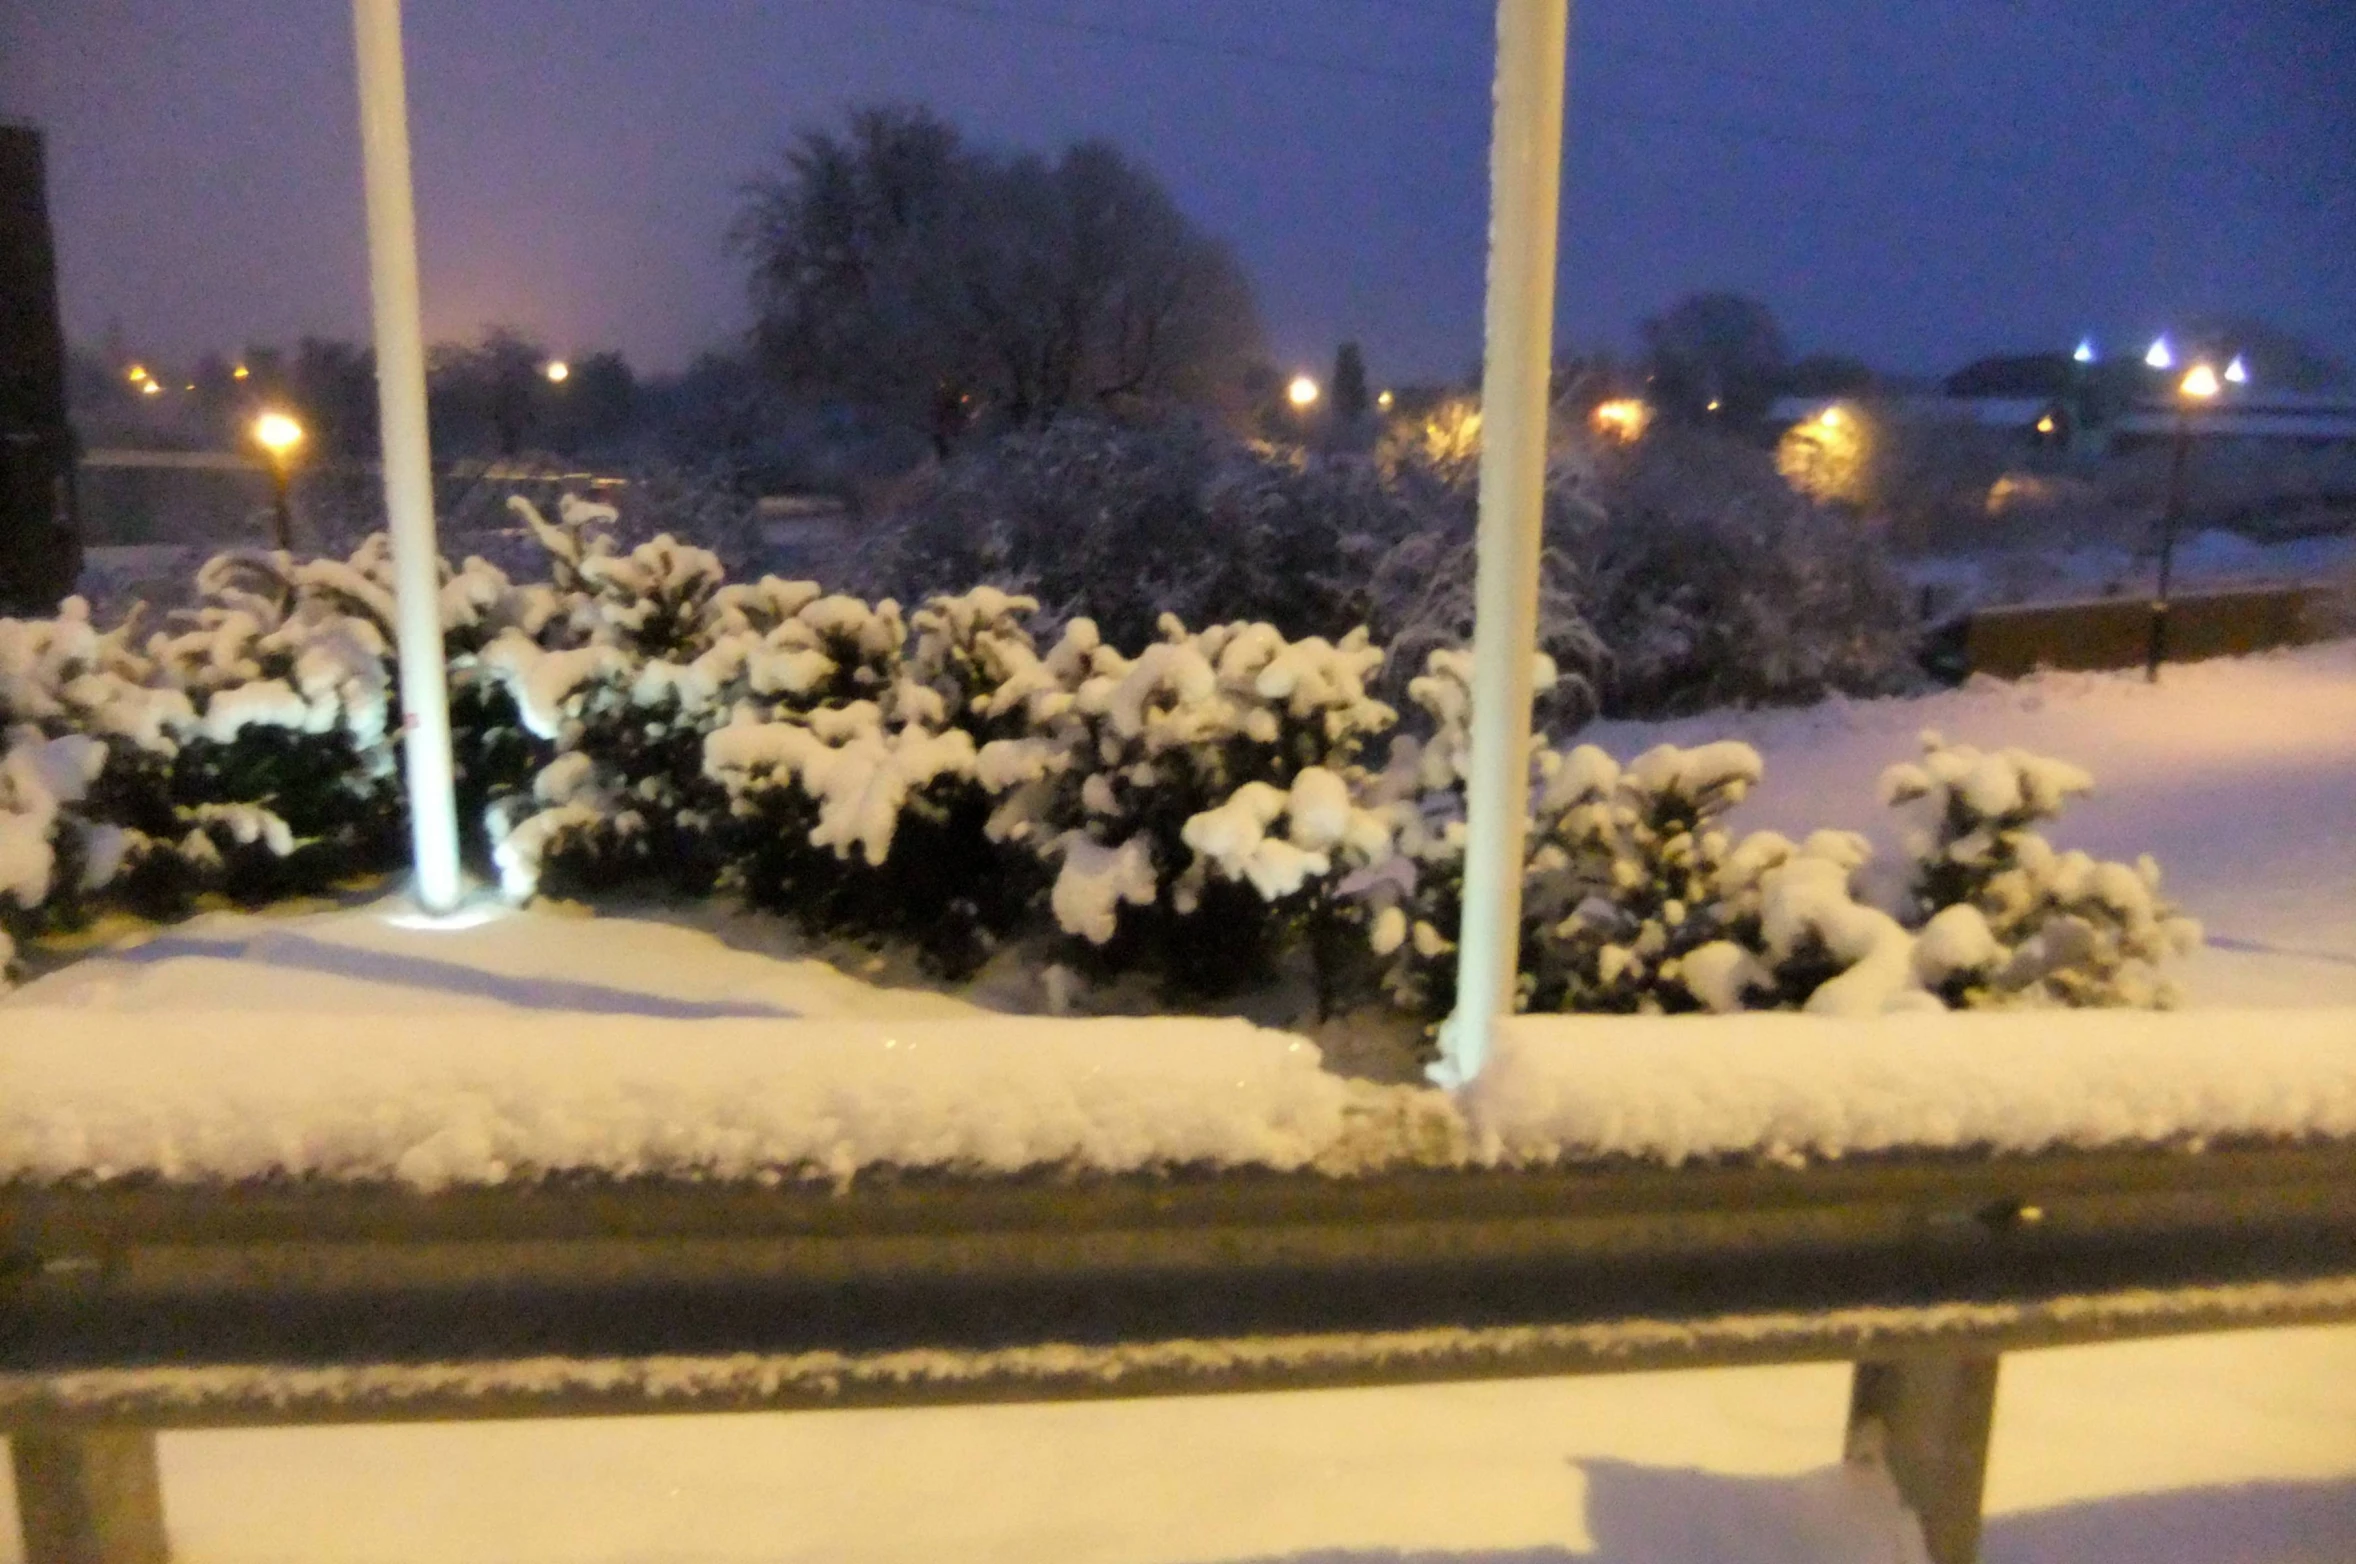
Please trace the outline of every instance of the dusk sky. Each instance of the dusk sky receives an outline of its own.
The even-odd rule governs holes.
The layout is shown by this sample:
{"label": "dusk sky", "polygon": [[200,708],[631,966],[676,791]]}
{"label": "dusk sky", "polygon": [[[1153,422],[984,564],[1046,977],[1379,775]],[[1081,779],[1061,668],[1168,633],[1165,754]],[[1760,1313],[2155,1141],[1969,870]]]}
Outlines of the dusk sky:
{"label": "dusk sky", "polygon": [[[1492,12],[1472,0],[408,0],[407,35],[428,334],[441,339],[512,321],[568,354],[617,345],[644,371],[671,368],[744,328],[742,272],[722,243],[738,190],[792,130],[868,100],[923,101],[985,141],[1041,147],[1098,135],[1134,153],[1245,260],[1282,361],[1322,368],[1340,338],[1359,337],[1379,381],[1461,375],[1478,355]],[[2124,349],[2193,311],[2246,312],[2356,357],[2356,12],[2342,0],[1602,0],[1575,6],[1560,321],[1568,345],[1633,343],[1635,322],[1693,288],[1730,287],[1768,300],[1798,350],[1848,351],[1891,370],[1936,371],[1989,351],[2067,347],[2083,330]],[[208,347],[366,332],[365,266],[349,8],[336,0],[0,0],[0,112],[46,129],[68,333],[93,344],[117,321],[134,351],[171,364]]]}

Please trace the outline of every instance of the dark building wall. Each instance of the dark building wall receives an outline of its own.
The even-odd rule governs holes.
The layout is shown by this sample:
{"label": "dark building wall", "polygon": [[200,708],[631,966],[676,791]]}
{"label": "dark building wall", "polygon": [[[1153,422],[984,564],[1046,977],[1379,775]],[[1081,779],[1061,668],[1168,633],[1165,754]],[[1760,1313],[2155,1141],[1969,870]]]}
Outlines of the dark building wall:
{"label": "dark building wall", "polygon": [[27,126],[0,124],[0,611],[47,612],[70,590],[79,573],[80,547],[74,520],[73,443],[65,407],[65,355],[60,324],[54,252],[47,210],[43,144],[39,132]]}

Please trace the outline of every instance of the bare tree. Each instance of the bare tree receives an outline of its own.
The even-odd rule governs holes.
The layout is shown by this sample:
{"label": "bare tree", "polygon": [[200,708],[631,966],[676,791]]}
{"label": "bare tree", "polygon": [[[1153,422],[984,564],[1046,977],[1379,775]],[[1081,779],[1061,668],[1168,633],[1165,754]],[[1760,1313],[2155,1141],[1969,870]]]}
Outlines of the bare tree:
{"label": "bare tree", "polygon": [[1652,381],[1652,400],[1678,422],[1714,421],[1729,426],[1763,415],[1786,361],[1786,342],[1767,305],[1747,296],[1729,293],[1702,293],[1683,297],[1663,315],[1645,320],[1642,329]]}
{"label": "bare tree", "polygon": [[547,352],[543,346],[510,326],[493,326],[475,344],[437,343],[428,354],[429,388],[436,443],[454,450],[479,451],[486,446],[503,458],[517,456],[537,426]]}
{"label": "bare tree", "polygon": [[871,108],[854,112],[845,131],[807,130],[785,152],[780,170],[749,185],[732,240],[751,265],[757,344],[769,368],[790,386],[847,401],[928,435],[939,453],[976,422],[1029,428],[1076,409],[1109,414],[1159,404],[1216,404],[1233,396],[1260,337],[1249,286],[1228,250],[1196,229],[1149,174],[1103,143],[1078,142],[1053,159],[970,149],[954,129],[923,109]]}

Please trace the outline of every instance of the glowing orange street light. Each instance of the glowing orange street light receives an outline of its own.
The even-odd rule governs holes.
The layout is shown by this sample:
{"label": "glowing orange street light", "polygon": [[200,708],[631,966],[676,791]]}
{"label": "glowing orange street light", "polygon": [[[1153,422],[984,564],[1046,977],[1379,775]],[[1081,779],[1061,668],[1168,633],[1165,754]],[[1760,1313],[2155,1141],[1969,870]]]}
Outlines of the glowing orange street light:
{"label": "glowing orange street light", "polygon": [[1317,402],[1321,394],[1321,390],[1316,380],[1306,374],[1300,374],[1293,378],[1287,388],[1287,399],[1295,409],[1305,410]]}
{"label": "glowing orange street light", "polygon": [[1632,443],[1643,435],[1652,417],[1650,406],[1641,401],[1630,397],[1599,402],[1591,414],[1592,425],[1598,434],[1621,443]]}
{"label": "glowing orange street light", "polygon": [[1376,399],[1376,406],[1383,411],[1390,411],[1395,403],[1395,395],[1391,390],[1385,389],[1379,393]]}
{"label": "glowing orange street light", "polygon": [[544,374],[551,383],[561,383],[568,379],[571,371],[568,363],[561,359],[551,361],[545,366]]}
{"label": "glowing orange street light", "polygon": [[239,363],[232,371],[232,378],[238,380],[244,380],[248,378],[250,373],[248,366]]}
{"label": "glowing orange street light", "polygon": [[2195,364],[2183,377],[2179,389],[2184,396],[2198,400],[2212,399],[2219,394],[2221,383],[2216,371],[2205,361]]}
{"label": "glowing orange street light", "polygon": [[297,421],[285,413],[273,410],[263,413],[254,423],[253,434],[257,442],[275,459],[281,460],[304,440],[305,432]]}
{"label": "glowing orange street light", "polygon": [[283,412],[272,410],[261,413],[252,426],[253,437],[269,457],[274,489],[273,523],[276,546],[283,552],[291,549],[291,524],[290,465],[292,453],[305,439],[305,431],[296,420]]}

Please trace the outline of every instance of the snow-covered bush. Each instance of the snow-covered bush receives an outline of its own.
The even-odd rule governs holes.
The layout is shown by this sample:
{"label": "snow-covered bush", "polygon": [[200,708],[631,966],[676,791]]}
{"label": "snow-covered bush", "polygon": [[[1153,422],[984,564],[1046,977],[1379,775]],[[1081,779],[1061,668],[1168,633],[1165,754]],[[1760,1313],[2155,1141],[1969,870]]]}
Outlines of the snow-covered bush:
{"label": "snow-covered bush", "polygon": [[816,597],[770,629],[748,659],[747,693],[736,699],[730,721],[707,738],[702,764],[728,796],[728,883],[754,904],[789,914],[814,932],[864,940],[899,939],[914,944],[936,968],[957,975],[974,968],[1019,920],[1038,882],[1026,858],[995,844],[984,828],[993,803],[975,775],[976,740],[999,727],[984,707],[995,684],[1031,652],[1026,601],[985,589],[958,599],[937,598],[914,615],[915,641],[895,602]]}
{"label": "snow-covered bush", "polygon": [[[1826,1010],[1882,1007],[1892,994],[1875,980],[1906,935],[1888,915],[1855,903],[1848,882],[1866,856],[1863,841],[1845,833],[1821,832],[1799,847],[1768,831],[1734,840],[1722,818],[1761,778],[1760,757],[1747,745],[1722,741],[1689,749],[1659,745],[1624,766],[1593,745],[1558,751],[1538,745],[1533,756],[1533,814],[1525,837],[1518,1006],[1539,1011],[1654,1013],[1790,1006]],[[1440,715],[1438,741],[1417,759],[1425,791],[1408,809],[1401,844],[1416,874],[1372,885],[1371,945],[1387,966],[1385,984],[1395,999],[1435,1023],[1454,1002],[1454,951],[1461,915],[1463,820],[1461,763],[1447,746],[1457,740],[1466,671],[1460,659],[1440,653],[1415,690]],[[1902,948],[1894,984],[1908,986]],[[1862,975],[1856,969],[1877,955],[1881,963]]]}
{"label": "snow-covered bush", "polygon": [[1101,643],[1091,620],[1074,620],[1046,658],[1023,653],[982,707],[996,719],[1022,718],[1028,731],[987,741],[976,756],[977,779],[1001,799],[986,825],[992,838],[1025,846],[1056,868],[1049,903],[1058,926],[1111,966],[1152,965],[1181,990],[1221,993],[1264,974],[1273,952],[1294,931],[1308,928],[1315,942],[1336,913],[1336,887],[1350,872],[1388,855],[1388,827],[1353,799],[1361,748],[1396,719],[1365,687],[1383,656],[1359,631],[1335,643],[1316,636],[1289,641],[1270,624],[1230,623],[1194,633],[1166,615],[1160,639],[1132,659]]}
{"label": "snow-covered bush", "polygon": [[725,716],[724,687],[741,674],[748,631],[731,631],[731,614],[720,602],[725,575],[715,555],[663,534],[622,553],[613,544],[614,510],[564,495],[554,524],[521,497],[508,502],[546,552],[550,576],[546,590],[526,593],[520,605],[494,601],[495,618],[509,621],[458,659],[466,673],[468,716],[491,725],[512,712],[515,728],[487,726],[470,737],[467,760],[483,770],[487,834],[502,882],[512,893],[584,894],[644,883],[693,893],[709,889],[720,868],[710,839],[721,801],[701,762],[704,737]]}
{"label": "snow-covered bush", "polygon": [[130,834],[91,815],[88,797],[109,763],[114,743],[131,752],[165,746],[164,724],[185,713],[185,703],[161,702],[124,674],[126,636],[99,636],[80,599],[72,599],[54,621],[0,620],[0,986],[6,983],[20,940],[78,916],[83,898],[112,880],[135,845]]}
{"label": "snow-covered bush", "polygon": [[[1386,441],[1372,458],[1246,445],[1191,426],[1138,429],[1076,421],[966,451],[870,530],[861,567],[870,589],[907,598],[987,580],[1038,598],[1047,624],[1089,617],[1107,642],[1128,651],[1149,641],[1165,611],[1195,625],[1240,617],[1335,641],[1357,626],[1394,651],[1375,692],[1396,705],[1432,651],[1469,642],[1478,441],[1478,414]],[[1699,434],[1664,429],[1630,447],[1596,450],[1567,435],[1549,460],[1538,643],[1562,672],[1544,716],[1564,732],[1597,711],[1636,716],[1894,690],[1914,680],[1918,629],[1879,540],[1864,524],[1796,497],[1762,451]]]}
{"label": "snow-covered bush", "polygon": [[[1539,1011],[1664,1013],[1794,1007],[1825,1014],[2030,1002],[2166,1004],[2159,964],[2197,943],[2197,929],[2156,898],[2157,868],[2098,864],[2081,853],[2057,853],[2030,829],[2085,783],[2076,769],[2013,752],[1990,758],[1934,744],[1924,765],[1894,768],[1885,783],[1895,802],[1926,800],[1940,827],[1913,844],[1918,873],[1907,905],[1895,912],[1860,901],[1854,885],[1872,850],[1856,833],[1821,829],[1798,843],[1770,830],[1733,837],[1723,817],[1762,777],[1759,755],[1742,743],[1655,747],[1624,766],[1594,746],[1532,749],[1532,816],[1525,841],[1518,1006]],[[1377,794],[1390,801],[1400,859],[1359,882],[1371,944],[1392,999],[1436,1023],[1454,1003],[1454,954],[1461,916],[1464,728],[1470,662],[1463,654],[1435,653],[1411,692],[1432,718],[1432,738],[1402,746]]]}
{"label": "snow-covered bush", "polygon": [[1577,530],[1561,544],[1582,575],[1582,608],[1611,655],[1602,706],[1611,715],[1655,717],[1730,705],[1800,703],[1832,693],[1873,694],[1904,689],[1918,677],[1912,661],[1918,641],[1905,589],[1865,524],[1802,499],[1778,476],[1766,454],[1737,443],[1662,429],[1626,449],[1599,455],[1592,506],[1563,508]]}
{"label": "snow-covered bush", "polygon": [[1531,1009],[1628,1012],[1689,1007],[1681,976],[1681,959],[1723,932],[1721,876],[1726,866],[1729,840],[1719,820],[1760,779],[1761,759],[1748,745],[1723,741],[1690,749],[1659,745],[1622,767],[1593,745],[1540,755],[1540,785],[1523,894],[1537,932]]}
{"label": "snow-covered bush", "polygon": [[1916,961],[1926,986],[1961,1006],[2030,1004],[2166,1006],[2176,997],[2160,966],[2200,945],[2200,928],[2159,895],[2160,869],[2147,854],[2132,865],[2095,860],[2083,851],[2057,851],[2036,829],[2094,786],[2091,776],[2076,767],[2011,748],[1988,753],[1926,732],[1922,760],[1891,767],[1882,778],[1884,796],[1916,817],[1907,845],[1913,867],[1908,920],[1920,925]]}
{"label": "snow-covered bush", "polygon": [[969,968],[1011,921],[1026,884],[980,830],[990,804],[970,774],[974,740],[962,727],[997,643],[1029,645],[1019,621],[1028,604],[988,591],[927,607],[910,661],[909,628],[899,609],[772,577],[732,586],[714,555],[660,534],[624,553],[612,543],[613,511],[565,496],[553,523],[520,498],[510,503],[545,551],[549,583],[518,589],[477,560],[445,587],[462,761],[502,883],[511,894],[593,895],[630,887],[698,895],[722,883],[755,904],[790,913],[818,934],[910,938],[946,969]]}
{"label": "snow-covered bush", "polygon": [[[1461,896],[1470,652],[1416,631],[1421,671],[1408,680],[1362,624],[1332,637],[1246,620],[1193,629],[1169,613],[1133,656],[1072,615],[1042,650],[1039,598],[987,586],[901,608],[774,577],[732,584],[715,555],[660,533],[622,549],[610,508],[564,497],[553,522],[524,502],[513,507],[544,559],[544,579],[518,579],[478,557],[442,572],[441,603],[464,810],[510,895],[731,892],[825,937],[911,945],[948,973],[968,972],[1008,940],[1056,939],[1081,971],[1150,973],[1180,995],[1230,993],[1305,955],[1324,1012],[1377,994],[1435,1021],[1451,1004]],[[2057,763],[1939,746],[1888,779],[1892,800],[1926,813],[1907,904],[1884,911],[1854,894],[1866,844],[1848,833],[1733,835],[1726,814],[1760,778],[1758,755],[1739,743],[1656,748],[1627,763],[1533,739],[1520,1003],[1547,1010],[1682,1011],[1777,1006],[1853,1014],[1912,1004],[2165,1003],[2158,966],[2198,936],[2156,896],[2156,872],[2054,851],[2034,829],[2086,782]],[[227,555],[202,570],[198,603],[140,646],[133,621],[102,635],[79,603],[49,622],[0,621],[0,937],[14,943],[83,916],[99,897],[162,914],[215,891],[254,901],[321,888],[401,858],[389,554],[378,537],[342,561]],[[1538,708],[1577,721],[1590,709],[1597,650],[1566,613],[1573,672],[1539,655]],[[1438,483],[1402,464],[1385,482]],[[1409,722],[1383,696],[1403,686]]]}
{"label": "snow-covered bush", "polygon": [[762,719],[748,705],[706,740],[705,766],[729,797],[726,883],[753,905],[788,916],[811,933],[866,942],[897,940],[912,945],[936,970],[958,977],[974,969],[1016,923],[1036,879],[990,841],[982,827],[991,805],[973,778],[974,744],[961,728],[935,729],[912,703],[863,701]]}
{"label": "snow-covered bush", "polygon": [[1825,1015],[1869,1015],[1892,1010],[1937,1008],[1940,1001],[1921,984],[1914,938],[1887,910],[1857,900],[1853,880],[1872,855],[1868,842],[1855,833],[1824,828],[1796,844],[1775,831],[1754,832],[1726,851],[1716,874],[1715,899],[1707,913],[1721,936],[1687,950],[1672,974],[1695,1005],[1717,1012],[1762,1008],[1797,1008]]}
{"label": "snow-covered bush", "polygon": [[[1387,700],[1416,704],[1406,687],[1428,667],[1434,652],[1459,652],[1471,646],[1475,612],[1475,546],[1469,534],[1426,532],[1402,540],[1377,561],[1369,588],[1371,624],[1376,640],[1388,648],[1388,660],[1375,688]],[[1612,655],[1582,611],[1581,572],[1562,547],[1550,542],[1540,553],[1535,645],[1557,674],[1539,694],[1533,720],[1547,732],[1568,735],[1597,714]]]}
{"label": "snow-covered bush", "polygon": [[1231,620],[1268,623],[1289,638],[1317,635],[1334,642],[1362,625],[1379,639],[1385,632],[1371,592],[1381,560],[1404,540],[1427,535],[1459,543],[1470,539],[1473,513],[1470,488],[1429,481],[1401,481],[1368,459],[1249,444],[1185,422],[1139,428],[1072,418],[957,455],[901,509],[871,528],[861,566],[869,589],[910,600],[987,581],[1036,598],[1050,626],[1087,617],[1107,644],[1133,651],[1156,640],[1165,613],[1196,626]]}
{"label": "snow-covered bush", "polygon": [[166,906],[211,889],[251,903],[312,891],[392,866],[401,851],[404,809],[398,778],[389,554],[380,536],[347,560],[298,561],[279,553],[217,556],[198,573],[199,599],[147,643],[153,681],[186,699],[192,715],[168,732],[166,766],[139,770],[162,785],[142,798],[129,786],[112,804],[125,823],[158,840],[178,840],[177,859],[198,872],[176,884],[163,860],[150,858],[145,890]]}
{"label": "snow-covered bush", "polygon": [[391,610],[369,559],[299,563],[271,554],[216,558],[200,573],[200,604],[138,648],[136,616],[100,635],[77,599],[51,621],[0,621],[0,929],[12,945],[29,933],[78,921],[101,891],[146,914],[172,915],[209,892],[253,903],[316,890],[390,865],[398,850],[403,805],[394,778],[389,650],[383,626]]}

